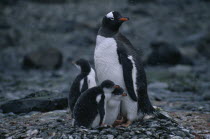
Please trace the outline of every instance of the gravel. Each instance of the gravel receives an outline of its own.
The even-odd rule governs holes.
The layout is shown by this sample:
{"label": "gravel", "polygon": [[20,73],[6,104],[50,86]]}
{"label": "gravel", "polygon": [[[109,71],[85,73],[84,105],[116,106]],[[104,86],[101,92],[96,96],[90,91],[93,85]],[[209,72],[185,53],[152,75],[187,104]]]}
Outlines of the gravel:
{"label": "gravel", "polygon": [[116,139],[131,138],[133,139],[138,138],[167,138],[171,137],[176,138],[194,138],[192,130],[186,129],[176,123],[169,120],[163,119],[152,118],[141,121],[134,122],[131,126],[127,127],[104,127],[92,128],[88,129],[83,127],[78,128],[72,127],[71,122],[69,116],[65,110],[61,110],[59,111],[53,111],[45,113],[40,113],[36,112],[32,113],[19,115],[11,114],[7,114],[1,115],[0,120],[0,133],[2,137],[7,138],[43,138],[47,137],[62,138],[96,138],[109,139],[118,138]]}

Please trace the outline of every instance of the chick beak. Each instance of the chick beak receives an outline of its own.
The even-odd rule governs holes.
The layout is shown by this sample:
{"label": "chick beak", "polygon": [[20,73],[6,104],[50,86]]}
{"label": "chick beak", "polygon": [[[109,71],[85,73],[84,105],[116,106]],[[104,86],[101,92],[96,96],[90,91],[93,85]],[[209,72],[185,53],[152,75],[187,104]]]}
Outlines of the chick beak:
{"label": "chick beak", "polygon": [[123,93],[122,96],[127,96],[127,94],[125,93]]}
{"label": "chick beak", "polygon": [[120,86],[118,85],[116,85],[112,88],[120,88]]}

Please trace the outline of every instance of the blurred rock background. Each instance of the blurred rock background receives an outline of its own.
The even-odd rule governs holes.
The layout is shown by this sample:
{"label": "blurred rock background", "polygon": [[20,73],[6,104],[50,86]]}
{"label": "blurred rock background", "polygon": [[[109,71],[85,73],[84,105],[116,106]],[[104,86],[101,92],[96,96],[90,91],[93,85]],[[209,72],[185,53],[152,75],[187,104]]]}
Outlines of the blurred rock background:
{"label": "blurred rock background", "polygon": [[[102,19],[105,14],[113,10],[118,11],[123,15],[127,16],[131,19],[122,25],[121,32],[132,42],[134,46],[142,51],[142,58],[145,63],[149,86],[149,93],[152,100],[153,104],[161,107],[169,111],[181,112],[182,117],[186,111],[201,113],[210,112],[210,19],[210,0],[102,0],[93,0],[89,1],[85,0],[0,0],[0,103],[2,112],[14,112],[19,113],[32,111],[34,110],[47,111],[54,109],[62,109],[66,107],[66,102],[58,105],[51,105],[44,109],[35,107],[49,102],[39,100],[51,98],[52,102],[57,104],[57,97],[62,101],[67,95],[71,83],[78,71],[71,63],[71,61],[80,58],[88,59],[93,66],[93,58],[96,36]],[[38,103],[26,108],[22,108],[23,104],[27,103],[32,101]],[[12,108],[18,103],[20,107],[19,111]],[[31,95],[38,92],[39,96]],[[9,101],[19,99],[18,101]],[[33,99],[29,101],[26,99]]]}

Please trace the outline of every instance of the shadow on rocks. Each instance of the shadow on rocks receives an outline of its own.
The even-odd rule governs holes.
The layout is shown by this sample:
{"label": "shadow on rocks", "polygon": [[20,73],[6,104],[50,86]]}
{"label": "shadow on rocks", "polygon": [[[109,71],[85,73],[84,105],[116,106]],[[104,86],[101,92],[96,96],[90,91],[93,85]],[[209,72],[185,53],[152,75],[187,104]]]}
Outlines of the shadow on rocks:
{"label": "shadow on rocks", "polygon": [[191,59],[183,55],[182,54],[175,46],[169,43],[162,41],[156,41],[151,43],[152,52],[151,53],[146,61],[147,64],[150,65],[174,65],[178,64],[193,65],[193,63]]}
{"label": "shadow on rocks", "polygon": [[210,47],[209,49],[210,45],[210,30],[209,32],[205,34],[205,36],[201,39],[200,40],[197,45],[197,49],[199,53],[209,59],[210,59]]}

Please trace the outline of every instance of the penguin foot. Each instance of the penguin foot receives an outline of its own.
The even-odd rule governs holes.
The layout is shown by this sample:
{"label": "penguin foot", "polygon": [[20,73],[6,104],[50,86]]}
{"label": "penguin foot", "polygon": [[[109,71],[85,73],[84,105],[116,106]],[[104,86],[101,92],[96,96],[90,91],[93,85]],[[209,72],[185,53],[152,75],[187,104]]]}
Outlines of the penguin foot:
{"label": "penguin foot", "polygon": [[123,123],[125,121],[122,119],[120,120],[116,120],[113,124],[114,127],[119,125]]}
{"label": "penguin foot", "polygon": [[71,115],[68,115],[67,118],[68,120],[72,120],[73,119]]}
{"label": "penguin foot", "polygon": [[102,127],[113,127],[110,125],[108,125],[104,123],[103,123],[99,126]]}
{"label": "penguin foot", "polygon": [[131,125],[132,123],[132,122],[128,120],[125,124],[122,124],[117,127],[127,127]]}

